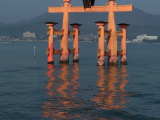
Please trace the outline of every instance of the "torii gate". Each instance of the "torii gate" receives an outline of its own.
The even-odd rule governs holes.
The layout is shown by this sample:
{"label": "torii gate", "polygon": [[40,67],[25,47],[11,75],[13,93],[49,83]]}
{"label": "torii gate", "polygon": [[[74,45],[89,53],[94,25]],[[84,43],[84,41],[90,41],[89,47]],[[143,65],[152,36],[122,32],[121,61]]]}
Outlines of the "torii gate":
{"label": "torii gate", "polygon": [[[68,35],[69,29],[68,31],[69,25],[69,13],[78,12],[109,12],[108,22],[108,29],[110,32],[111,30],[110,35],[109,37],[108,35],[107,46],[108,51],[111,51],[111,55],[108,59],[109,64],[113,65],[117,65],[118,64],[117,53],[117,43],[116,28],[114,14],[114,12],[119,12],[132,11],[133,9],[133,4],[129,5],[117,5],[119,4],[115,3],[115,0],[109,0],[109,3],[104,6],[93,6],[92,7],[93,3],[91,3],[89,7],[84,9],[84,7],[72,7],[72,5],[68,4],[72,1],[70,0],[63,0],[64,4],[60,7],[48,7],[48,12],[51,13],[64,13],[63,16],[63,28],[62,26],[63,31],[63,35],[61,41],[61,46],[60,44],[62,50],[62,54],[60,58],[60,61],[67,61],[69,56],[68,45]],[[93,2],[94,1],[90,0],[88,1]],[[82,0],[85,1],[87,0]]]}

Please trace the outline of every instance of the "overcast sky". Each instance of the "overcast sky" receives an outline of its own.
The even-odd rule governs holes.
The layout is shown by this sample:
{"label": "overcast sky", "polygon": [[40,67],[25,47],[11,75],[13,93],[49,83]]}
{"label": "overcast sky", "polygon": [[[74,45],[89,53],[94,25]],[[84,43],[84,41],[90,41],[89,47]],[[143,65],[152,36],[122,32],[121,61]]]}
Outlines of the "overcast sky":
{"label": "overcast sky", "polygon": [[[63,0],[0,0],[0,22],[7,23],[13,23],[19,21],[23,19],[30,19],[36,16],[38,16],[48,11],[47,7],[50,6],[55,6],[57,7],[62,5],[63,4]],[[155,14],[160,14],[160,0],[116,0],[115,2],[121,5],[134,4],[134,7],[138,8],[148,13]],[[81,6],[83,5],[82,0],[71,0],[71,2],[70,4],[74,6]],[[95,5],[98,6],[104,6],[107,2],[108,4],[108,0],[95,0]]]}

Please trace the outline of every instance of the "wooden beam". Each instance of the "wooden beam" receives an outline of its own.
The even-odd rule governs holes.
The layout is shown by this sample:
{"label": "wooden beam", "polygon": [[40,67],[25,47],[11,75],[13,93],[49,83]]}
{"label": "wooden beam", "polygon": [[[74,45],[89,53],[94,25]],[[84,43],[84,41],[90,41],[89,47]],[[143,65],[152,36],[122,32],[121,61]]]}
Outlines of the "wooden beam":
{"label": "wooden beam", "polygon": [[98,35],[101,35],[101,29],[98,29]]}
{"label": "wooden beam", "polygon": [[48,12],[51,13],[63,13],[64,12],[64,8],[62,7],[48,7]]}
{"label": "wooden beam", "polygon": [[129,5],[124,5],[118,6],[114,6],[114,12],[122,12],[129,11],[133,11],[133,4]]}
{"label": "wooden beam", "polygon": [[[105,54],[103,55],[107,56],[111,56],[111,51],[105,51]],[[120,56],[122,55],[122,52],[123,50],[119,51],[117,51],[117,55]]]}
{"label": "wooden beam", "polygon": [[[90,8],[86,8],[85,10],[83,6],[81,7],[82,6],[78,7],[69,7],[68,13],[69,12],[109,12],[109,6],[93,6]],[[114,12],[122,12],[129,11],[133,11],[133,4],[131,5],[126,5],[114,6]],[[51,13],[63,13],[64,12],[64,8],[62,7],[48,7],[48,12]]]}
{"label": "wooden beam", "polygon": [[116,34],[118,36],[123,36],[123,32],[121,31],[117,31]]}
{"label": "wooden beam", "polygon": [[105,31],[105,35],[107,36],[111,36],[110,32],[112,31]]}
{"label": "wooden beam", "polygon": [[[104,35],[108,36],[112,35],[110,33],[110,31],[106,31],[105,29]],[[102,35],[99,33],[101,33],[101,29],[98,30],[98,35]]]}
{"label": "wooden beam", "polygon": [[[53,54],[62,54],[62,49],[58,50],[53,49]],[[75,49],[69,49],[68,52],[69,50],[69,54],[75,54]]]}
{"label": "wooden beam", "polygon": [[56,35],[63,35],[64,33],[64,31],[62,30],[54,30],[53,34]]}
{"label": "wooden beam", "polygon": [[123,50],[119,51],[117,51],[117,55],[120,56],[124,54],[122,54]]}
{"label": "wooden beam", "polygon": [[69,49],[69,54],[75,54],[75,49]]}
{"label": "wooden beam", "polygon": [[69,31],[68,35],[75,35],[75,30],[71,31]]}
{"label": "wooden beam", "polygon": [[[54,30],[54,35],[63,35],[64,33],[64,31],[62,30]],[[73,30],[74,31],[70,31],[69,30],[68,35],[75,35],[75,31]]]}
{"label": "wooden beam", "polygon": [[111,56],[111,51],[105,51],[104,57],[105,56]]}
{"label": "wooden beam", "polygon": [[84,10],[84,7],[71,7],[69,8],[69,12],[109,12],[109,7],[107,6],[93,6],[90,8],[85,8]]}
{"label": "wooden beam", "polygon": [[62,50],[57,50],[53,49],[53,54],[62,54]]}
{"label": "wooden beam", "polygon": [[[122,31],[117,31],[116,34],[118,36],[123,36],[123,35]],[[110,31],[105,31],[105,36],[111,36]],[[100,35],[100,30],[98,30],[98,35]]]}

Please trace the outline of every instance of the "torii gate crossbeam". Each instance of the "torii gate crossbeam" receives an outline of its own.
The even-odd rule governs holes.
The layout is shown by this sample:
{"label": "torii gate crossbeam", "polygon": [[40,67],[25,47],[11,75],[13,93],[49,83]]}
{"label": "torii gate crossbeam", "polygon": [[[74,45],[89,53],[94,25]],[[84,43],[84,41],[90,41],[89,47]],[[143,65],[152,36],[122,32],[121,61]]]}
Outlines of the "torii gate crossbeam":
{"label": "torii gate crossbeam", "polygon": [[[106,6],[93,6],[90,8],[85,8],[84,10],[84,7],[74,7],[70,6],[68,9],[69,14],[70,13],[79,12],[109,12],[109,7],[107,3]],[[121,12],[132,11],[133,9],[133,5],[123,5],[117,6],[116,4],[113,8],[113,11],[116,12]],[[63,7],[48,7],[48,12],[51,13],[63,13],[64,11],[65,10],[61,8]]]}

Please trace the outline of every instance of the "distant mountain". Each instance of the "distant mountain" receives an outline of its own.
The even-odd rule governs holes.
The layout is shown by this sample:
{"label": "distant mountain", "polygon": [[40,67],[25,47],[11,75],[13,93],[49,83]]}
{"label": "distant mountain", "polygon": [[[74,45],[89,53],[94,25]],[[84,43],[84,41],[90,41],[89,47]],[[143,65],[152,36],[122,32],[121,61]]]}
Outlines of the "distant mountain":
{"label": "distant mountain", "polygon": [[[129,23],[131,25],[127,28],[128,32],[128,36],[136,36],[140,34],[145,34],[143,33],[150,35],[159,35],[160,37],[160,15],[155,15],[143,12],[142,10],[135,8],[134,8],[132,12],[121,12],[115,13],[115,18],[116,24],[123,22]],[[37,34],[44,35],[46,34],[47,26],[43,22],[50,21],[58,22],[59,24],[55,26],[55,29],[60,30],[62,27],[63,14],[61,13],[45,13],[40,16],[34,17],[33,19],[27,20],[22,20],[16,23],[8,24],[0,23],[0,36],[13,35],[22,35],[22,33],[28,31],[33,32]],[[108,19],[108,13],[70,13],[70,23],[75,23],[75,22],[83,24],[80,28],[81,34],[88,34],[92,33],[93,34],[97,34],[97,31],[98,27],[95,23],[95,21],[104,20],[102,21],[107,21]],[[117,25],[117,30],[121,30],[120,29]],[[72,27],[70,27],[70,30],[72,30]]]}

